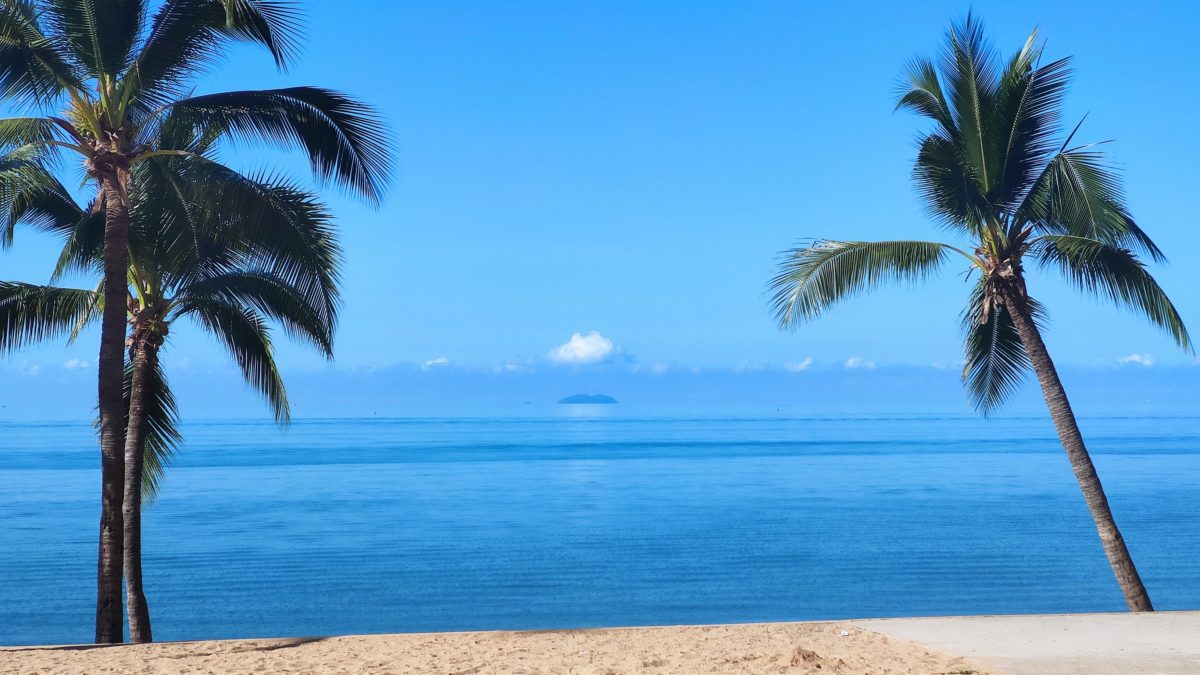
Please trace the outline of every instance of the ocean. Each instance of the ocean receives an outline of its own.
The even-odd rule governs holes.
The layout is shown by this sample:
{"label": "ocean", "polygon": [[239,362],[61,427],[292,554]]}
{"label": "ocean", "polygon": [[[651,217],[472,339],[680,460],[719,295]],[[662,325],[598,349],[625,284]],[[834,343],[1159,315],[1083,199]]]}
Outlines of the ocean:
{"label": "ocean", "polygon": [[[1070,469],[1047,419],[946,416],[793,417],[638,417],[615,406],[562,406],[539,417],[299,420],[283,431],[268,422],[235,420],[192,422],[158,499],[145,510],[145,583],[158,640],[490,629],[519,629],[803,620],[913,615],[1120,611],[1124,606]],[[90,423],[0,423],[0,644],[81,643],[92,640],[99,499],[98,453]],[[1083,429],[1123,533],[1158,609],[1200,609],[1200,418],[1196,417],[1081,418]]]}

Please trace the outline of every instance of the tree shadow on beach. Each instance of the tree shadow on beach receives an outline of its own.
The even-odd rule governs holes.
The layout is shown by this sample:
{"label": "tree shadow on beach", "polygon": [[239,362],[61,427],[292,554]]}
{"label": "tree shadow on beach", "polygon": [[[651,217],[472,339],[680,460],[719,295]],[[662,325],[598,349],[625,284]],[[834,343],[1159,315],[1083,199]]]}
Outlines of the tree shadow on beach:
{"label": "tree shadow on beach", "polygon": [[[326,640],[328,637],[307,637],[278,640],[266,638],[262,640],[270,640],[270,644],[239,644],[232,649],[201,652],[188,652],[180,654],[160,654],[166,658],[189,658],[201,656],[210,656],[221,653],[267,652],[293,648]],[[52,645],[23,647],[0,647],[0,654],[6,653],[52,651],[83,651],[116,649],[137,646],[133,643],[110,644]],[[148,644],[163,646],[168,645],[182,645],[193,644],[192,640],[177,642],[157,642]],[[253,638],[246,640],[238,640],[237,642],[254,642]]]}

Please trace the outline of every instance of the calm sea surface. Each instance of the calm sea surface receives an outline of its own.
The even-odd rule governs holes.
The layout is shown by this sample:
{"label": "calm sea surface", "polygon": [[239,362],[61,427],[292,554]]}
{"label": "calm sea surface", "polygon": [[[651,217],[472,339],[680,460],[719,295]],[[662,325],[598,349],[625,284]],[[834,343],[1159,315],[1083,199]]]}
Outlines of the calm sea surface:
{"label": "calm sea surface", "polygon": [[[283,432],[266,422],[194,422],[158,501],[146,510],[145,579],[158,640],[447,630],[794,620],[873,616],[1121,610],[1123,605],[1070,470],[1047,420],[952,417],[634,419],[602,413],[541,418],[300,421]],[[99,491],[98,454],[89,424],[0,424],[0,644],[89,642],[92,635]],[[1200,417],[1082,419],[1115,512],[1155,603],[1163,610],[1200,607]]]}

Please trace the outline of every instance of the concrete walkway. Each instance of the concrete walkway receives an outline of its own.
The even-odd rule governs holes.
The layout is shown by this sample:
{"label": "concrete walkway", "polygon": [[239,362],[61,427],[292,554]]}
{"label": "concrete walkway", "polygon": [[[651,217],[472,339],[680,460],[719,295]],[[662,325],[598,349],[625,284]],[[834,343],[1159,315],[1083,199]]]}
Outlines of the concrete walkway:
{"label": "concrete walkway", "polygon": [[1080,674],[1101,675],[1200,673],[1200,611],[1180,612],[999,616],[880,619],[855,621],[855,625],[893,637],[910,641],[1018,675]]}

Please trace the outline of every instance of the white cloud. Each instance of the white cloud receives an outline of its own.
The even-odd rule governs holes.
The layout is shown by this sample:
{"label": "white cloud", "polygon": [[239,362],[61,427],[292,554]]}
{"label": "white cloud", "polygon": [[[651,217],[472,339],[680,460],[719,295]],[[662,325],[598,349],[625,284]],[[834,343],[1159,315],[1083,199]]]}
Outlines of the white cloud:
{"label": "white cloud", "polygon": [[1146,353],[1141,354],[1135,353],[1119,359],[1119,363],[1124,364],[1135,363],[1147,367],[1152,366],[1155,361],[1153,355]]}
{"label": "white cloud", "polygon": [[758,372],[766,369],[768,365],[767,361],[763,360],[752,361],[748,359],[744,359],[741,363],[734,367],[734,372],[737,373]]}
{"label": "white cloud", "polygon": [[670,365],[662,362],[656,362],[649,364],[634,364],[628,370],[633,373],[650,373],[656,375],[664,374],[670,370]]}
{"label": "white cloud", "polygon": [[795,373],[807,370],[814,362],[812,357],[805,357],[802,361],[796,362],[786,362],[783,366],[786,371]]}
{"label": "white cloud", "polygon": [[877,366],[874,361],[868,360],[858,356],[852,356],[845,362],[844,367],[848,369],[873,369]]}
{"label": "white cloud", "polygon": [[548,357],[551,361],[561,364],[589,364],[602,362],[610,357],[614,351],[613,342],[596,331],[591,331],[585,335],[580,333],[574,333],[568,342],[550,351]]}
{"label": "white cloud", "polygon": [[81,369],[85,369],[89,367],[88,361],[74,358],[68,360],[62,364],[64,368],[70,370]]}
{"label": "white cloud", "polygon": [[510,360],[503,364],[496,365],[491,368],[491,372],[495,374],[508,373],[520,373],[531,372],[531,370],[527,364],[520,362]]}
{"label": "white cloud", "polygon": [[450,360],[444,356],[428,360],[422,365],[422,369],[427,371],[433,369],[447,366],[450,364]]}

